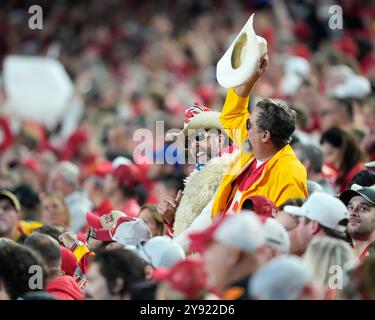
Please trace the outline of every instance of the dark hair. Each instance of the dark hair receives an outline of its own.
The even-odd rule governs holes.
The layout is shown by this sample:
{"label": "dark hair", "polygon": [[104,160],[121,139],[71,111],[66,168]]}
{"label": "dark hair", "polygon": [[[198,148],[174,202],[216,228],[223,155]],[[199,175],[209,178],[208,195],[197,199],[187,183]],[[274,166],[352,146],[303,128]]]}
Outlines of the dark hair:
{"label": "dark hair", "polygon": [[280,208],[279,206],[280,211],[284,210],[285,206],[287,206],[289,205],[301,207],[304,203],[306,199],[300,198],[293,198],[286,200],[282,205],[281,203]]}
{"label": "dark hair", "polygon": [[349,184],[348,188],[350,188],[353,184],[357,184],[364,187],[369,187],[374,185],[375,183],[375,174],[374,174],[368,170],[364,170],[353,176],[353,177]]}
{"label": "dark hair", "polygon": [[131,251],[126,249],[114,249],[112,250],[104,250],[98,251],[93,260],[92,263],[97,263],[101,274],[106,280],[108,289],[110,293],[113,293],[113,289],[116,284],[116,279],[121,278],[123,281],[123,286],[119,292],[123,296],[128,293],[131,287],[140,281],[145,280],[145,273],[143,261],[138,256],[138,255]]}
{"label": "dark hair", "polygon": [[298,144],[295,148],[300,150],[299,159],[302,162],[309,160],[311,168],[314,173],[320,173],[323,165],[324,160],[323,153],[321,147],[313,144]]}
{"label": "dark hair", "polygon": [[39,254],[43,258],[47,265],[51,269],[60,267],[61,259],[61,251],[59,243],[51,237],[45,234],[38,233],[34,233],[27,237],[24,243],[25,246],[30,248]]}
{"label": "dark hair", "polygon": [[60,243],[59,236],[63,234],[63,231],[56,227],[54,226],[44,225],[40,227],[33,230],[33,233],[38,233],[47,235],[51,237]]}
{"label": "dark hair", "polygon": [[341,176],[338,178],[336,183],[339,184],[342,182],[345,176],[359,161],[363,160],[364,156],[363,151],[355,141],[353,137],[347,132],[341,129],[337,128],[331,128],[324,132],[321,138],[320,144],[328,143],[334,147],[342,149],[342,159],[339,168],[341,172]]}
{"label": "dark hair", "polygon": [[269,99],[263,99],[257,103],[256,107],[263,111],[258,114],[257,125],[258,129],[263,130],[268,130],[271,134],[271,140],[276,148],[280,149],[286,145],[291,142],[291,138],[293,133],[295,129],[296,117],[296,112],[281,102],[275,102]]}
{"label": "dark hair", "polygon": [[31,266],[40,266],[42,270],[43,284],[44,285],[48,276],[48,270],[44,263],[43,259],[36,253],[30,249],[14,243],[11,242],[7,243],[2,243],[0,250],[0,286],[3,286],[11,299],[16,299],[31,290],[29,286],[29,281],[32,274],[29,273]]}

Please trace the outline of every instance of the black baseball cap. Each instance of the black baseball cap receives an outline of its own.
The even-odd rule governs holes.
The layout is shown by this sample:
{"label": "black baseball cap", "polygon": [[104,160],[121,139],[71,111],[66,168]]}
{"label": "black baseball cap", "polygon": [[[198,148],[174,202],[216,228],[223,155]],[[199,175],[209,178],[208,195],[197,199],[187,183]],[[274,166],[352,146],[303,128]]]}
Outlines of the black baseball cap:
{"label": "black baseball cap", "polygon": [[365,187],[363,187],[357,184],[353,184],[350,189],[343,192],[340,196],[340,200],[346,205],[348,205],[349,201],[355,196],[360,196],[373,205],[375,205],[375,186]]}

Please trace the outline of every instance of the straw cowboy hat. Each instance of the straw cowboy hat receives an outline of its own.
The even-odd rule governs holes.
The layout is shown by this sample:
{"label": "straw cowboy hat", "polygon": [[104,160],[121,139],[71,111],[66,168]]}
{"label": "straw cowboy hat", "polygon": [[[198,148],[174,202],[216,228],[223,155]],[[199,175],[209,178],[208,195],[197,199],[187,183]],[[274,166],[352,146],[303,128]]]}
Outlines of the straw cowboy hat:
{"label": "straw cowboy hat", "polygon": [[258,67],[260,59],[267,51],[267,43],[265,39],[256,35],[253,26],[254,13],[252,14],[238,35],[220,60],[217,65],[216,75],[218,83],[225,88],[235,87],[243,84],[253,75]]}
{"label": "straw cowboy hat", "polygon": [[[197,130],[198,129],[214,129],[223,130],[221,123],[219,118],[221,113],[216,111],[211,110],[211,109],[204,106],[198,102],[194,102],[193,107],[186,109],[185,113],[184,122],[184,126],[183,130],[182,130],[177,133],[171,133],[167,136],[174,140],[181,136],[185,136],[185,138],[194,133],[193,129]],[[189,132],[190,129],[193,132]]]}

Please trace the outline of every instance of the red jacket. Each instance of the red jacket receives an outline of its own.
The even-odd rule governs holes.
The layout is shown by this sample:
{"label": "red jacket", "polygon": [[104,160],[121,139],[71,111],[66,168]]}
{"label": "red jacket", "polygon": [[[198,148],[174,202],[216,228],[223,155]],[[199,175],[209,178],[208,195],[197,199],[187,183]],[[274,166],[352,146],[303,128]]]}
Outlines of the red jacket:
{"label": "red jacket", "polygon": [[75,280],[70,276],[63,276],[53,280],[49,282],[46,288],[46,292],[61,300],[83,300],[84,296],[81,290]]}

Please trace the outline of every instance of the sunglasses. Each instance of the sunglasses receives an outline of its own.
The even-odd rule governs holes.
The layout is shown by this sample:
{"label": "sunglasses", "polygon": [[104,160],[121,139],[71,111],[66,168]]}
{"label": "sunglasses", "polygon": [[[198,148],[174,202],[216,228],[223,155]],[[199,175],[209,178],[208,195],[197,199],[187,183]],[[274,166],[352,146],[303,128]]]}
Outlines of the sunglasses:
{"label": "sunglasses", "polygon": [[186,139],[185,140],[185,149],[188,150],[189,150],[191,146],[191,142],[196,143],[200,143],[206,141],[210,135],[212,135],[214,134],[210,134],[208,131],[204,130],[198,130],[196,133],[190,136]]}

